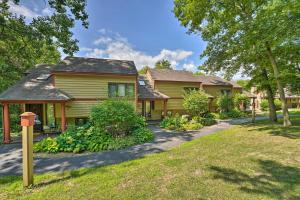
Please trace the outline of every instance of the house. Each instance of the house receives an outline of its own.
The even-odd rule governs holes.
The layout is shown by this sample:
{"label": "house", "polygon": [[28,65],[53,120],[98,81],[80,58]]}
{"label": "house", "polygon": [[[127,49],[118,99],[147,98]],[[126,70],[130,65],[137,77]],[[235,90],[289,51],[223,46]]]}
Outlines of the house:
{"label": "house", "polygon": [[138,110],[148,119],[154,120],[161,119],[162,113],[164,114],[164,108],[168,111],[174,114],[177,113],[184,114],[185,111],[182,105],[183,103],[183,96],[186,91],[193,89],[199,90],[200,89],[204,90],[207,93],[210,100],[209,111],[216,111],[217,107],[216,102],[216,97],[222,94],[229,94],[242,93],[246,94],[250,98],[255,98],[255,96],[243,90],[243,88],[237,84],[233,82],[225,80],[219,77],[213,76],[194,76],[191,72],[179,70],[166,70],[148,69],[145,76],[139,76],[139,82],[143,81],[146,87],[151,89],[151,91],[158,92],[162,99],[157,99],[139,100]]}
{"label": "house", "polygon": [[4,143],[9,143],[10,139],[9,114],[9,104],[21,104],[23,111],[27,111],[34,112],[38,116],[36,120],[41,123],[40,130],[44,128],[58,127],[62,132],[70,125],[80,125],[86,122],[90,113],[91,107],[109,98],[123,98],[132,103],[138,112],[144,116],[149,120],[158,120],[165,116],[168,111],[172,113],[185,113],[182,104],[184,91],[192,89],[203,89],[208,95],[211,101],[209,110],[216,110],[215,99],[220,93],[239,93],[243,92],[242,88],[234,83],[217,77],[209,76],[195,76],[190,72],[175,70],[161,70],[149,69],[146,75],[139,75],[133,61],[76,57],[66,57],[63,61],[56,65],[39,65],[27,72],[21,80],[0,95],[0,103],[2,104],[3,114]]}
{"label": "house", "polygon": [[[284,88],[287,105],[288,108],[300,108],[300,95],[296,94],[293,94],[288,88]],[[262,101],[262,100],[267,99],[267,95],[265,91],[258,90],[256,86],[255,86],[251,88],[251,93],[253,93],[257,97],[255,101],[256,105],[257,105],[257,109],[261,110],[261,106],[260,105]],[[279,95],[277,92],[274,97],[276,99],[280,99]]]}

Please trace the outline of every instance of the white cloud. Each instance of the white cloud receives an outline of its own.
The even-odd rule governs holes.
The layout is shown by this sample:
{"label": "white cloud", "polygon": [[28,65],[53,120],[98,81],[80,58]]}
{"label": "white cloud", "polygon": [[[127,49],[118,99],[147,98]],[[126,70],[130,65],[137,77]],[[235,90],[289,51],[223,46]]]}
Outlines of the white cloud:
{"label": "white cloud", "polygon": [[47,16],[51,15],[53,12],[50,8],[51,7],[44,7],[46,8],[42,9],[42,15]]}
{"label": "white cloud", "polygon": [[193,63],[195,62],[191,62],[183,64],[183,69],[187,70],[188,71],[194,72],[197,71],[197,66]]}
{"label": "white cloud", "polygon": [[97,39],[93,42],[94,45],[107,44],[113,41],[112,40],[112,39],[108,37],[101,37]]}
{"label": "white cloud", "polygon": [[40,15],[27,7],[22,5],[18,5],[10,1],[9,0],[8,4],[10,8],[9,8],[11,12],[18,15],[22,15],[26,17],[31,18],[37,17]]}
{"label": "white cloud", "polygon": [[[163,49],[156,55],[150,55],[144,52],[136,50],[128,41],[128,40],[117,33],[115,33],[108,36],[103,34],[92,43],[95,45],[100,45],[95,48],[82,48],[79,50],[86,52],[84,56],[91,57],[96,57],[118,59],[133,60],[135,63],[138,69],[142,68],[144,66],[148,66],[153,67],[158,60],[165,59],[169,60],[173,68],[175,68],[178,66],[179,62],[185,59],[193,54],[193,52],[179,49],[175,50]],[[107,33],[107,30],[103,29],[104,30],[100,29],[99,32]]]}

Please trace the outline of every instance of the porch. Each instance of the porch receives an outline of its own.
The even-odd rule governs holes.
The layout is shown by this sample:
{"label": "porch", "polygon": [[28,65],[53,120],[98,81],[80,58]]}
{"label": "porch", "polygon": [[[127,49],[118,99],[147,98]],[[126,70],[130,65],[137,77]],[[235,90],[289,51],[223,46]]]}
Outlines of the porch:
{"label": "porch", "polygon": [[[61,126],[59,131],[63,132],[66,128],[66,117],[65,106],[66,102],[71,101],[72,97],[60,90],[54,87],[54,82],[53,78],[51,74],[52,65],[41,65],[29,71],[19,82],[9,88],[0,95],[0,103],[2,106],[2,113],[3,143],[7,144],[11,142],[10,114],[10,105],[15,104],[21,105],[21,113],[27,111],[33,112],[37,115],[36,122],[35,131],[42,131],[47,126],[52,127],[57,125],[58,123],[55,119],[60,117],[60,122]],[[55,116],[54,104],[61,104],[61,116]],[[52,107],[52,110],[48,109]],[[37,126],[39,123],[39,127]]]}
{"label": "porch", "polygon": [[[32,112],[36,114],[34,129],[34,133],[60,133],[66,131],[66,123],[65,102],[60,102],[61,108],[61,116],[55,116],[55,103],[57,104],[58,102],[52,103],[54,102],[40,102],[30,101],[32,102],[19,103],[21,109],[21,113],[26,112]],[[2,121],[3,139],[3,143],[6,144],[10,143],[12,141],[10,123],[11,119],[10,114],[10,105],[17,104],[14,102],[2,102]],[[58,117],[60,120],[60,122],[57,121]]]}

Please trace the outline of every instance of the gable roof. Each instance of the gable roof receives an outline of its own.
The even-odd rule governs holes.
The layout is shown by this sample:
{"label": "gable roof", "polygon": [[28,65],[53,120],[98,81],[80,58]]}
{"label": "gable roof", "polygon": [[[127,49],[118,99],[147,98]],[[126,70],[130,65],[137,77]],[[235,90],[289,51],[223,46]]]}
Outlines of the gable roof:
{"label": "gable roof", "polygon": [[173,70],[163,69],[159,70],[155,69],[148,69],[148,71],[146,72],[150,73],[151,77],[153,80],[162,81],[168,81],[185,82],[201,82],[199,79],[190,72],[179,70]]}
{"label": "gable roof", "polygon": [[63,60],[56,66],[53,69],[53,73],[57,72],[86,73],[97,73],[108,74],[129,75],[138,75],[135,65],[133,61],[126,60],[104,59],[94,58],[76,57],[72,57],[68,56]]}
{"label": "gable roof", "polygon": [[138,80],[140,81],[144,81],[145,85],[138,84],[138,98],[141,99],[167,99],[170,98],[166,95],[153,89],[153,88],[150,84],[148,80],[145,76],[141,75],[140,74]]}
{"label": "gable roof", "polygon": [[28,70],[28,75],[24,77],[14,85],[9,88],[0,95],[0,101],[4,102],[5,101],[69,101],[72,97],[66,93],[58,89],[53,86],[53,78],[50,73],[54,65],[49,65],[43,64],[45,65],[39,65],[29,71]]}
{"label": "gable roof", "polygon": [[205,85],[209,85],[224,86],[232,86],[232,84],[228,81],[219,77],[215,76],[206,76],[200,75],[202,76],[198,76],[199,80],[201,80],[202,84]]}

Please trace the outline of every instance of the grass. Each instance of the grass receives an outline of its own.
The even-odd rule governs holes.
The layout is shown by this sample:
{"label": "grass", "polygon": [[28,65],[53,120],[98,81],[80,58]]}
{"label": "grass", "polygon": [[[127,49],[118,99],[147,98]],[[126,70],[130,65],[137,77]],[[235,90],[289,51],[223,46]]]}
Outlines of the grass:
{"label": "grass", "polygon": [[[289,110],[289,114],[292,115],[300,115],[300,108],[290,108]],[[267,110],[266,112],[262,112],[264,113],[257,115],[260,116],[268,116],[269,114],[269,113]],[[282,114],[282,110],[278,110],[280,111],[276,111],[277,114]]]}
{"label": "grass", "polygon": [[111,166],[69,171],[62,173],[49,173],[35,176],[36,185],[29,189],[22,189],[21,177],[0,177],[0,199],[292,199],[300,199],[300,117],[291,117],[295,126],[288,128],[283,128],[280,122],[276,124],[268,124],[267,121],[259,122],[255,125],[248,125],[238,126],[186,143],[172,150],[157,154],[150,155],[140,159],[134,160]]}

